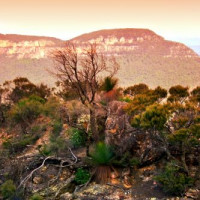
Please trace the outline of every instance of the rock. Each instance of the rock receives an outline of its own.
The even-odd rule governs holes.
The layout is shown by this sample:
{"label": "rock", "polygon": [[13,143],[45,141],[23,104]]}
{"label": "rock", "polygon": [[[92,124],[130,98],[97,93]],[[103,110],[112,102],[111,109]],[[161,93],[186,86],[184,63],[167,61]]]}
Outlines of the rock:
{"label": "rock", "polygon": [[159,159],[165,154],[164,144],[162,142],[156,135],[155,133],[150,130],[145,131],[138,129],[132,127],[130,123],[130,116],[126,113],[125,113],[124,109],[127,104],[126,102],[113,101],[108,104],[108,116],[106,121],[105,136],[105,141],[106,143],[116,147],[116,152],[117,150],[118,155],[122,155],[127,151],[131,152],[134,156],[138,157],[141,165],[150,164]]}
{"label": "rock", "polygon": [[77,200],[123,200],[132,200],[132,199],[131,195],[127,195],[124,190],[120,189],[116,187],[106,185],[94,184],[90,184],[87,188],[82,191],[77,192],[74,199]]}
{"label": "rock", "polygon": [[126,189],[128,189],[132,187],[131,178],[127,176],[124,176],[123,185]]}
{"label": "rock", "polygon": [[33,183],[36,184],[40,184],[44,181],[43,180],[41,176],[37,176],[33,178]]}
{"label": "rock", "polygon": [[110,180],[111,184],[115,185],[119,185],[120,184],[120,180],[116,178],[114,179],[112,179]]}
{"label": "rock", "polygon": [[63,194],[60,196],[60,200],[69,200],[73,199],[73,195],[71,193],[67,192],[68,193]]}
{"label": "rock", "polygon": [[200,199],[200,190],[196,189],[189,189],[185,194],[186,197],[192,199]]}
{"label": "rock", "polygon": [[119,177],[119,174],[115,172],[111,172],[110,177],[113,179],[115,179]]}
{"label": "rock", "polygon": [[127,176],[129,176],[131,172],[130,169],[131,168],[124,168],[122,171],[122,177]]}
{"label": "rock", "polygon": [[113,101],[109,103],[108,108],[108,116],[106,121],[105,136],[105,142],[112,145],[116,147],[117,150],[119,155],[123,155],[123,153],[131,149],[135,143],[135,141],[134,128],[132,128],[129,122],[129,116],[125,113],[124,108],[126,104],[125,102]]}
{"label": "rock", "polygon": [[146,131],[142,131],[136,135],[136,143],[133,147],[132,149],[134,154],[138,157],[139,157],[140,163],[142,165],[146,165],[151,164],[158,160],[166,154],[166,153],[163,142],[157,137],[154,137],[155,133],[152,132],[154,131],[148,130]]}

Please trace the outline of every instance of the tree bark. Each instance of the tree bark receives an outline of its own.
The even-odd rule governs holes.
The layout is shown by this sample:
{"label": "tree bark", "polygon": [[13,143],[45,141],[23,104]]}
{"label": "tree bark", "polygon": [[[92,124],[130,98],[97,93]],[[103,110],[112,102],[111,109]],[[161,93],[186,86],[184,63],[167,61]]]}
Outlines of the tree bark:
{"label": "tree bark", "polygon": [[182,147],[181,145],[182,151],[181,160],[184,168],[188,175],[189,175],[189,171],[188,167],[186,163],[186,158],[185,160],[186,156],[186,150],[185,145],[182,141]]}
{"label": "tree bark", "polygon": [[92,135],[92,136],[94,139],[96,143],[99,139],[99,137],[96,121],[96,113],[94,108],[90,108],[90,124]]}

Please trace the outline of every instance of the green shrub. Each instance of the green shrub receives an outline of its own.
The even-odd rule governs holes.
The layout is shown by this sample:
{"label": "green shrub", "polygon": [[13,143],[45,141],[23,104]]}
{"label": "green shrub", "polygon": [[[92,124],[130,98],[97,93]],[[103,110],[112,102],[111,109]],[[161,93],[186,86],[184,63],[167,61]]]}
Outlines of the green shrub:
{"label": "green shrub", "polygon": [[12,153],[16,153],[24,150],[27,146],[27,145],[31,145],[35,143],[39,138],[39,135],[33,135],[27,134],[29,135],[24,135],[19,138],[9,139],[3,143],[3,148],[9,151],[9,153],[14,154]]}
{"label": "green shrub", "polygon": [[85,184],[89,179],[90,178],[90,174],[88,170],[81,168],[79,168],[75,174],[75,180],[77,184],[82,185],[80,184]]}
{"label": "green shrub", "polygon": [[155,177],[155,181],[156,180],[162,184],[164,191],[175,195],[180,195],[184,193],[186,189],[192,185],[192,178],[188,177],[185,173],[182,172],[180,167],[173,162],[167,164],[163,172],[159,175]]}
{"label": "green shrub", "polygon": [[37,194],[34,194],[31,198],[30,196],[30,200],[43,200],[43,197],[40,195],[36,193]]}
{"label": "green shrub", "polygon": [[132,156],[129,152],[125,152],[121,157],[116,157],[113,161],[112,163],[115,165],[122,167],[131,167],[138,166],[140,163],[138,158],[134,157],[132,157]]}
{"label": "green shrub", "polygon": [[41,147],[38,148],[40,149],[38,149],[40,153],[41,154],[45,156],[50,156],[52,153],[49,145],[45,144]]}
{"label": "green shrub", "polygon": [[48,101],[44,104],[43,109],[44,116],[45,115],[51,117],[53,119],[60,119],[61,115],[60,111],[59,107],[60,109],[60,103],[57,98],[53,97],[48,98]]}
{"label": "green shrub", "polygon": [[112,149],[109,146],[102,142],[99,142],[95,147],[94,151],[91,153],[92,163],[96,165],[109,165],[111,163],[114,156]]}
{"label": "green shrub", "polygon": [[34,95],[33,95],[28,98],[22,99],[19,102],[12,106],[8,114],[8,116],[11,122],[12,122],[15,124],[20,124],[23,133],[27,133],[27,128],[31,126],[30,125],[42,112],[43,103],[44,99],[41,98]]}
{"label": "green shrub", "polygon": [[46,144],[42,146],[39,150],[42,155],[48,156],[53,154],[57,154],[65,150],[67,146],[66,143],[66,142],[63,138],[59,136],[60,137],[58,137],[53,140],[51,140],[49,144]]}
{"label": "green shrub", "polygon": [[71,142],[74,147],[79,147],[84,146],[84,145],[86,141],[86,136],[84,132],[85,131],[79,130],[81,129],[72,128],[71,130],[70,128],[69,135],[70,133],[70,138]]}
{"label": "green shrub", "polygon": [[50,142],[49,147],[50,152],[54,153],[58,153],[62,151],[66,148],[66,141],[61,137],[57,137],[55,140]]}
{"label": "green shrub", "polygon": [[63,127],[63,123],[60,121],[55,121],[53,124],[53,128],[52,132],[51,137],[53,137],[53,140],[54,138],[59,136],[61,132]]}
{"label": "green shrub", "polygon": [[31,128],[29,132],[31,133],[29,134],[35,135],[39,135],[43,132],[46,131],[47,126],[45,125],[47,124],[44,124],[40,125],[36,125],[32,127]]}
{"label": "green shrub", "polygon": [[16,190],[16,186],[14,184],[12,180],[8,180],[3,184],[2,184],[0,188],[1,194],[2,195],[4,199],[8,199],[12,198],[15,194]]}

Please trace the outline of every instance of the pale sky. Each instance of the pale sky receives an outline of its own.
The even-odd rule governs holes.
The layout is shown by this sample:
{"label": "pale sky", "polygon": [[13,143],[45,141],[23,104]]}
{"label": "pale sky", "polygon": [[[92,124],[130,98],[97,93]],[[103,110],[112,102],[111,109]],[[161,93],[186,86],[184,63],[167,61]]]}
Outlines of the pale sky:
{"label": "pale sky", "polygon": [[179,41],[189,44],[196,45],[194,44],[200,45],[200,0],[120,0],[122,1],[114,0],[0,0],[0,33],[6,34],[11,33],[18,34],[51,36],[63,39],[70,39],[81,34],[101,29],[124,28],[148,28],[167,39]]}

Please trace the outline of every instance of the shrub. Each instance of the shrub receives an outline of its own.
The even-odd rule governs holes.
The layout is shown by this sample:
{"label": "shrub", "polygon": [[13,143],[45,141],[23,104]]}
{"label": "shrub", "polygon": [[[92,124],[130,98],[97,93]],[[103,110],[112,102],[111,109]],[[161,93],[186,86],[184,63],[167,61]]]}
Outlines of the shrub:
{"label": "shrub", "polygon": [[49,149],[51,153],[58,153],[62,151],[66,148],[66,142],[62,137],[58,137],[53,141],[51,141],[49,145]]}
{"label": "shrub", "polygon": [[69,130],[70,134],[70,138],[71,142],[72,143],[74,147],[79,147],[84,145],[86,141],[86,136],[84,132],[85,131],[83,131],[79,129],[73,128]]}
{"label": "shrub", "polygon": [[53,123],[53,127],[52,134],[51,133],[52,137],[58,137],[59,136],[61,132],[63,127],[63,123],[60,121],[56,121]]}
{"label": "shrub", "polygon": [[26,128],[42,113],[42,108],[44,101],[45,100],[41,98],[33,95],[28,98],[20,100],[19,102],[12,107],[9,113],[9,116],[12,122],[13,122],[16,124],[20,124],[23,132],[26,133]]}
{"label": "shrub", "polygon": [[125,152],[121,157],[117,157],[114,159],[112,163],[115,165],[123,167],[130,167],[128,166],[132,167],[135,167],[139,165],[140,163],[138,158],[132,156],[129,152]]}
{"label": "shrub", "polygon": [[6,149],[10,152],[8,153],[16,153],[20,151],[22,151],[28,146],[26,145],[31,145],[35,143],[39,138],[39,135],[33,135],[27,134],[29,135],[24,135],[20,138],[18,138],[10,139],[4,142],[3,145],[4,149]]}
{"label": "shrub", "polygon": [[169,113],[169,112],[166,105],[154,104],[152,105],[147,107],[145,111],[141,115],[137,115],[133,118],[131,123],[133,127],[139,127],[149,129],[147,128],[152,128],[156,130],[163,130],[167,121]]}
{"label": "shrub", "polygon": [[12,180],[8,180],[3,184],[2,184],[0,188],[1,194],[2,195],[4,199],[8,199],[13,197],[16,191],[16,187],[13,182]]}
{"label": "shrub", "polygon": [[43,200],[43,197],[40,195],[36,193],[37,194],[34,194],[31,198],[30,196],[30,200]]}
{"label": "shrub", "polygon": [[45,156],[50,156],[52,153],[49,145],[45,144],[44,145],[39,147],[38,149],[40,153],[41,154]]}
{"label": "shrub", "polygon": [[57,98],[53,97],[50,97],[44,105],[43,107],[43,111],[44,115],[48,116],[54,119],[59,119],[61,117],[60,108],[60,103]]}
{"label": "shrub", "polygon": [[185,174],[186,173],[181,172],[181,168],[173,162],[167,164],[163,172],[159,175],[155,177],[155,181],[156,180],[161,183],[165,192],[168,192],[175,195],[179,195],[183,194],[188,187],[192,185],[192,179]]}
{"label": "shrub", "polygon": [[43,155],[48,156],[53,154],[57,154],[65,150],[67,146],[66,143],[66,142],[63,138],[59,136],[60,137],[56,137],[53,141],[52,139],[49,144],[46,144],[39,148],[39,152]]}
{"label": "shrub", "polygon": [[38,125],[32,126],[29,132],[31,133],[29,134],[35,135],[39,135],[44,131],[46,131],[47,125],[45,124],[41,124],[43,125]]}
{"label": "shrub", "polygon": [[79,168],[75,174],[75,179],[76,183],[82,185],[80,184],[85,184],[89,179],[90,178],[90,174],[88,170],[81,168]]}

